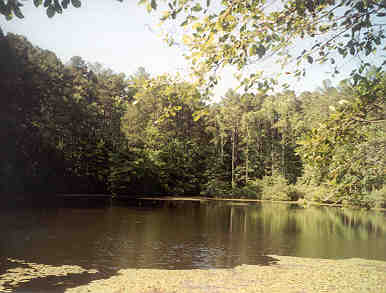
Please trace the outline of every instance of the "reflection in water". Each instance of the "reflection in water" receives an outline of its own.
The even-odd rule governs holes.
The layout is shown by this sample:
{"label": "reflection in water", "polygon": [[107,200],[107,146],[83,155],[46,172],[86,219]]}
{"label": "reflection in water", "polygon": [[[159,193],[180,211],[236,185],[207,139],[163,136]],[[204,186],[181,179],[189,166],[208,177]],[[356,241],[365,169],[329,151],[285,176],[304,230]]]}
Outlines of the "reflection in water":
{"label": "reflection in water", "polygon": [[[163,202],[154,207],[111,206],[92,208],[43,208],[2,210],[0,214],[0,258],[10,258],[52,265],[78,265],[87,269],[97,269],[101,271],[115,271],[121,268],[155,268],[178,269],[232,267],[241,264],[267,264],[269,259],[264,255],[271,254],[326,258],[337,258],[356,257],[370,259],[386,260],[386,237],[385,215],[381,213],[345,210],[332,208],[314,207],[303,209],[284,204],[270,204],[234,205],[227,203],[210,202],[206,203],[194,202]],[[0,266],[0,274],[4,273],[4,268]]]}

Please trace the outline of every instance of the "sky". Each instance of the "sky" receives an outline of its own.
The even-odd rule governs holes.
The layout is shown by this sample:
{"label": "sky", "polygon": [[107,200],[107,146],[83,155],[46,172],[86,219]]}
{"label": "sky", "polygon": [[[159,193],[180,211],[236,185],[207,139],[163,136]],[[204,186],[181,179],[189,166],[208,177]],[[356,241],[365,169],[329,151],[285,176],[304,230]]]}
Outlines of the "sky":
{"label": "sky", "polygon": [[99,62],[112,69],[116,72],[133,73],[138,67],[143,66],[153,73],[158,74],[180,67],[184,61],[181,54],[176,49],[168,47],[156,34],[151,32],[149,28],[157,25],[157,20],[149,15],[143,7],[137,7],[136,1],[130,0],[125,2],[96,0],[90,1],[82,1],[82,7],[77,9],[70,6],[62,15],[56,14],[52,19],[48,18],[43,7],[35,8],[31,1],[26,1],[22,11],[25,16],[24,20],[15,18],[7,22],[4,18],[0,20],[0,25],[4,31],[24,35],[33,45],[53,51],[62,61],[66,62],[73,56],[80,56],[90,62]]}
{"label": "sky", "polygon": [[[123,2],[102,0],[82,1],[82,8],[76,8],[70,7],[64,11],[62,15],[56,15],[51,19],[47,17],[45,9],[41,7],[35,8],[31,0],[24,2],[22,9],[25,19],[15,18],[7,22],[4,17],[0,16],[0,26],[4,33],[15,33],[25,36],[35,46],[52,51],[65,63],[73,56],[80,56],[85,60],[91,62],[98,62],[118,73],[122,72],[128,75],[133,74],[139,67],[143,67],[154,76],[159,74],[168,73],[173,74],[180,72],[183,76],[187,73],[188,63],[183,56],[183,50],[177,47],[169,47],[158,34],[158,17],[148,14],[145,7],[137,6],[137,0],[128,0]],[[290,88],[298,92],[315,89],[322,84],[323,80],[331,77],[327,74],[328,68],[319,66],[314,68],[306,78],[298,82],[292,81]],[[224,94],[228,88],[233,88],[237,87],[237,82],[233,77],[233,71],[225,69],[221,74],[222,78],[214,92],[216,101]],[[342,75],[335,80],[341,79],[350,72],[351,67],[349,63]]]}

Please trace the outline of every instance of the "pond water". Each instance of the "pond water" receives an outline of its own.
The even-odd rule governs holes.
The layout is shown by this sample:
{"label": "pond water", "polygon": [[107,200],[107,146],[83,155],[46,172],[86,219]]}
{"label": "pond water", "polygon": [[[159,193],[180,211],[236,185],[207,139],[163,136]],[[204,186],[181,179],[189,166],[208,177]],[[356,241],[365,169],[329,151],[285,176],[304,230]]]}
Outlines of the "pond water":
{"label": "pond water", "polygon": [[15,259],[56,266],[66,264],[79,266],[104,272],[115,272],[122,268],[151,268],[174,269],[211,268],[227,268],[242,264],[269,264],[273,259],[267,256],[272,254],[318,258],[357,258],[374,259],[386,261],[386,213],[320,207],[300,208],[294,205],[261,203],[244,204],[228,202],[213,202],[161,201],[157,202],[143,201],[130,205],[126,204],[114,205],[106,204],[97,206],[72,204],[59,207],[52,206],[44,208],[0,208],[0,275],[6,271],[7,259]]}

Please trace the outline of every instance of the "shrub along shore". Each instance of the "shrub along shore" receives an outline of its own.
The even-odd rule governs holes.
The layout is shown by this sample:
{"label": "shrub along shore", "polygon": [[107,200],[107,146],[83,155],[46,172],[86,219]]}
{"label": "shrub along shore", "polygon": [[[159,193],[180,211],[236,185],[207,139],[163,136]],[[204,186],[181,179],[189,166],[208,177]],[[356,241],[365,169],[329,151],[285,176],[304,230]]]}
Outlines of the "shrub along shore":
{"label": "shrub along shore", "polygon": [[[326,203],[315,201],[308,200],[303,198],[299,198],[298,200],[281,200],[261,199],[233,197],[209,197],[201,196],[195,197],[173,196],[168,196],[156,197],[150,196],[152,197],[139,197],[138,200],[159,201],[199,201],[203,202],[210,201],[222,201],[237,202],[246,204],[251,203],[265,203],[288,204],[294,204],[300,207],[306,208],[310,206],[320,206],[340,208],[359,209],[363,209],[364,207],[348,204],[350,203]],[[380,207],[372,207],[370,208],[366,207],[364,208],[376,211],[386,211],[386,208]]]}

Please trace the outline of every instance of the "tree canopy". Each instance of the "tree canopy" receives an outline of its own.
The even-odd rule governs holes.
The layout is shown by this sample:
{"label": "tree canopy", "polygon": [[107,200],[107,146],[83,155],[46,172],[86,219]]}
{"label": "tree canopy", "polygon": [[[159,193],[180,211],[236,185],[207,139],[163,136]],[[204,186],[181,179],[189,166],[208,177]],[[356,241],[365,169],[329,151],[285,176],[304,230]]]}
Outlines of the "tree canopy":
{"label": "tree canopy", "polygon": [[[247,90],[257,85],[259,89],[268,89],[277,83],[277,79],[265,74],[259,64],[267,58],[271,58],[282,67],[282,73],[289,76],[300,77],[306,75],[307,65],[329,63],[332,69],[332,74],[339,73],[342,57],[355,56],[361,60],[360,66],[352,71],[352,76],[356,82],[366,68],[372,65],[365,57],[376,54],[382,54],[385,36],[384,32],[386,11],[386,6],[383,0],[337,0],[310,1],[306,0],[274,1],[256,1],[224,0],[220,1],[180,0],[141,0],[137,3],[147,6],[147,11],[158,10],[162,11],[161,20],[180,24],[182,31],[181,35],[166,35],[167,41],[171,44],[178,42],[189,48],[188,56],[191,61],[193,70],[202,82],[207,82],[211,86],[217,83],[216,73],[219,68],[227,66],[236,66],[238,70],[248,69],[241,85]],[[34,6],[45,8],[49,17],[59,14],[70,5],[78,8],[82,5],[80,0],[34,0]],[[14,16],[23,18],[22,2],[18,0],[0,0],[0,13],[10,20]]]}
{"label": "tree canopy", "polygon": [[117,74],[97,63],[91,63],[78,56],[73,56],[67,64],[62,64],[54,53],[35,47],[21,36],[9,34],[0,40],[0,90],[2,94],[0,113],[0,132],[3,143],[0,153],[0,191],[110,192],[118,195],[161,194],[224,196],[288,200],[295,200],[302,197],[313,200],[339,202],[346,201],[369,206],[375,206],[384,203],[385,128],[385,73],[378,70],[370,71],[367,77],[354,86],[351,82],[342,82],[338,88],[327,82],[319,90],[298,95],[291,91],[274,93],[242,94],[230,89],[219,103],[207,104],[208,97],[193,84],[176,77],[165,75],[153,77],[142,68],[132,75]]}
{"label": "tree canopy", "polygon": [[[46,10],[47,16],[52,17],[56,14],[60,14],[70,5],[77,8],[81,7],[81,0],[61,0],[63,1],[55,0],[33,0],[35,7],[43,6]],[[16,0],[0,0],[0,14],[4,16],[7,20],[11,20],[15,16],[18,18],[24,18],[24,14],[22,13],[22,9],[23,5],[22,1]]]}
{"label": "tree canopy", "polygon": [[[72,192],[110,192],[114,194],[201,194],[211,196],[240,196],[268,199],[293,200],[304,198],[325,202],[349,202],[370,207],[385,205],[385,131],[386,79],[384,71],[365,62],[353,73],[354,81],[343,81],[335,88],[327,80],[319,90],[297,94],[287,89],[270,94],[266,91],[276,83],[276,78],[268,79],[255,69],[243,82],[246,90],[256,86],[264,91],[241,94],[234,89],[229,90],[219,103],[207,104],[208,96],[197,85],[169,75],[153,77],[142,68],[132,75],[117,74],[98,63],[90,63],[79,56],[73,56],[67,64],[63,64],[54,53],[35,47],[23,37],[10,34],[0,38],[0,89],[2,96],[0,111],[0,133],[4,142],[0,155],[0,191],[41,190]],[[164,8],[160,3],[168,3],[162,21],[180,21],[184,35],[178,36],[190,50],[189,56],[198,78],[212,86],[216,83],[216,70],[232,64],[241,71],[269,57],[276,58],[283,67],[296,63],[285,73],[301,77],[305,72],[305,64],[335,62],[336,55],[361,57],[375,53],[384,43],[382,18],[385,8],[382,1],[323,1],[316,4],[302,1],[277,2],[243,1],[202,2],[197,0],[144,1],[149,11]],[[290,45],[302,39],[312,40],[296,55],[291,55]],[[13,15],[16,1],[1,1]],[[47,9],[58,1],[47,1]],[[44,7],[44,2],[36,1],[35,5]],[[54,183],[46,187],[46,181]]]}
{"label": "tree canopy", "polygon": [[[385,36],[384,32],[386,11],[385,3],[381,0],[367,1],[340,0],[304,1],[295,0],[285,1],[242,1],[234,0],[212,1],[201,1],[190,0],[186,1],[167,1],[168,9],[163,14],[162,21],[179,21],[184,33],[180,36],[172,35],[167,36],[170,43],[179,41],[189,48],[188,56],[197,75],[206,79],[212,84],[216,82],[216,70],[229,65],[234,66],[239,70],[247,69],[248,74],[242,83],[246,90],[256,85],[261,89],[267,89],[276,83],[276,78],[265,78],[261,62],[269,58],[281,65],[283,74],[299,77],[306,75],[307,65],[329,63],[333,69],[332,73],[338,73],[341,65],[340,60],[349,56],[357,56],[362,62],[358,68],[354,68],[352,75],[356,81],[370,64],[365,57],[376,54],[383,50]],[[149,1],[145,1],[149,7],[157,8]]]}

